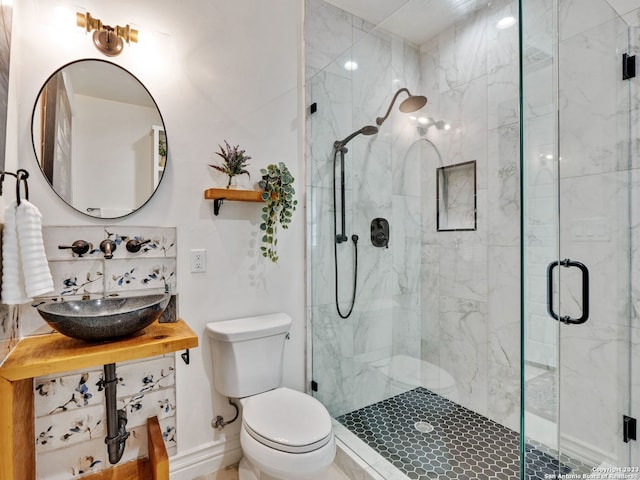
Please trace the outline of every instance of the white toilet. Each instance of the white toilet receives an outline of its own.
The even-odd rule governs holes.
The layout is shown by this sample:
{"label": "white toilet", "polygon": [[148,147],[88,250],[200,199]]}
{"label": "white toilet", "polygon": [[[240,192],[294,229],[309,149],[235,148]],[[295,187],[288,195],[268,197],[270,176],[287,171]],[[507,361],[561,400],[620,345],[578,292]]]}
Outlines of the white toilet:
{"label": "white toilet", "polygon": [[281,386],[284,344],[291,324],[291,318],[283,313],[209,323],[206,328],[212,347],[214,382],[215,388],[221,395],[239,399],[242,406],[241,446],[244,455],[240,463],[239,480],[264,480],[273,479],[288,480],[321,478],[330,467],[334,459],[336,448],[330,415],[321,403],[309,395]]}

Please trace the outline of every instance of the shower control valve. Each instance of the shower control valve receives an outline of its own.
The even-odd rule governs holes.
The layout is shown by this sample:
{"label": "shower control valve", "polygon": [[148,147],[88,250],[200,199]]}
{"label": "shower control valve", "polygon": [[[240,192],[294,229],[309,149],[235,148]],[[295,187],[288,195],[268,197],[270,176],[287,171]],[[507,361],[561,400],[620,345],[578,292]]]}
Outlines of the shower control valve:
{"label": "shower control valve", "polygon": [[383,218],[376,218],[371,221],[371,241],[373,246],[378,247],[384,247],[388,248],[390,231],[389,230],[389,224],[387,220]]}

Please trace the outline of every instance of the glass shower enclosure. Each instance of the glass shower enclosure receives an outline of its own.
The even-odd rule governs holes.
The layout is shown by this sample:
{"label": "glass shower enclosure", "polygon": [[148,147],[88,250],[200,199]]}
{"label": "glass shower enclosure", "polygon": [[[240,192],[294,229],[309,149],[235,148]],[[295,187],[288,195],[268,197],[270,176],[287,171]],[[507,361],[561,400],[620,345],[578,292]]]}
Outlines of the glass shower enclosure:
{"label": "glass shower enclosure", "polygon": [[[443,2],[416,0],[368,2],[369,13],[345,8],[354,2],[306,0],[306,57],[308,238],[310,363],[309,375],[313,395],[322,401],[334,418],[337,435],[382,475],[437,475],[484,468],[482,458],[498,463],[506,458],[508,473],[517,476],[520,409],[520,232],[517,1],[509,0],[486,2],[458,2],[457,9],[442,11]],[[334,207],[333,181],[341,178],[340,165],[334,166],[334,143],[367,126],[379,126],[376,134],[352,137],[345,152],[345,241],[335,245],[334,213],[341,218],[341,191]],[[404,88],[429,100],[418,112],[404,113],[398,107],[407,94],[403,92],[384,123],[377,125],[395,94]],[[358,235],[357,288],[353,313],[342,319],[336,308],[334,247],[339,271],[337,298],[342,312],[349,311],[355,272],[353,234]],[[375,245],[379,218],[388,221],[388,244]],[[464,434],[478,425],[477,435]],[[496,27],[504,17],[512,22]],[[374,409],[385,409],[386,414],[376,415]],[[469,459],[456,466],[456,458]],[[481,449],[481,437],[489,440]],[[374,454],[363,447],[374,446]]]}
{"label": "glass shower enclosure", "polygon": [[[633,432],[640,409],[638,294],[640,202],[639,77],[623,79],[623,58],[640,52],[640,8],[622,0],[502,0],[460,3],[469,8],[449,17],[435,0],[369,1],[370,11],[357,10],[349,0],[305,0],[308,295],[310,389],[335,418],[334,428],[343,444],[385,478],[556,478],[561,475],[602,474],[601,478],[633,478],[640,454]],[[402,113],[395,104],[387,121],[377,124],[396,92],[403,88],[430,100],[419,112]],[[350,139],[342,161],[335,162],[334,143],[366,127],[375,127]],[[386,242],[377,242],[381,219],[387,221]],[[356,278],[354,311],[347,315],[351,302]]]}
{"label": "glass shower enclosure", "polygon": [[523,277],[523,441],[538,446],[556,459],[556,474],[601,475],[593,478],[637,478],[639,462],[637,443],[629,437],[640,406],[637,387],[638,353],[633,353],[638,337],[637,297],[638,153],[638,79],[625,74],[631,66],[625,58],[638,50],[639,32],[625,21],[633,18],[618,1],[590,0],[583,2],[521,0],[522,35],[521,56],[522,67]]}

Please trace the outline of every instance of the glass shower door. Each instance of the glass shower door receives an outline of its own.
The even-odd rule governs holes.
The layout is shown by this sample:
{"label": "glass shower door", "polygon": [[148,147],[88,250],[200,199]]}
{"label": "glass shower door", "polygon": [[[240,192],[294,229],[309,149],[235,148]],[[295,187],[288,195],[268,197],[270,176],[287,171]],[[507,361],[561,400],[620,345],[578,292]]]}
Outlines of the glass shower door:
{"label": "glass shower door", "polygon": [[632,254],[634,242],[632,199],[635,173],[630,141],[630,92],[638,79],[622,80],[621,55],[629,50],[630,31],[618,13],[603,0],[588,0],[588,6],[565,2],[521,2],[523,21],[523,273],[523,418],[524,478],[540,479],[550,474],[567,475],[604,474],[600,478],[627,478],[612,468],[632,466],[631,443],[625,441],[625,416],[631,415],[632,321]]}

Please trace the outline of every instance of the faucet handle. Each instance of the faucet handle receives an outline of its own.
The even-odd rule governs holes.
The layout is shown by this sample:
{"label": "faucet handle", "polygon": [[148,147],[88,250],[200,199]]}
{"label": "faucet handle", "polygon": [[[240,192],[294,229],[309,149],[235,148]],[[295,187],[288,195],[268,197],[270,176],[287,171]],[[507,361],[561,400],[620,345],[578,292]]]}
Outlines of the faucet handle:
{"label": "faucet handle", "polygon": [[142,240],[135,239],[131,239],[127,241],[126,246],[127,251],[133,253],[139,252],[142,246],[143,245],[149,243],[152,239]]}
{"label": "faucet handle", "polygon": [[86,241],[82,240],[76,240],[69,246],[59,245],[57,249],[71,249],[73,253],[80,256],[88,252],[92,248],[92,244]]}
{"label": "faucet handle", "polygon": [[113,258],[113,253],[116,249],[117,248],[116,244],[113,240],[109,239],[104,239],[100,244],[100,250],[104,253],[104,257],[105,259],[109,259]]}

